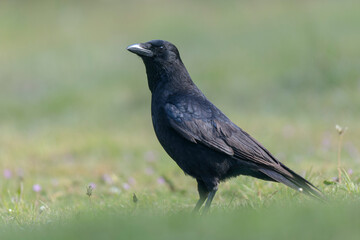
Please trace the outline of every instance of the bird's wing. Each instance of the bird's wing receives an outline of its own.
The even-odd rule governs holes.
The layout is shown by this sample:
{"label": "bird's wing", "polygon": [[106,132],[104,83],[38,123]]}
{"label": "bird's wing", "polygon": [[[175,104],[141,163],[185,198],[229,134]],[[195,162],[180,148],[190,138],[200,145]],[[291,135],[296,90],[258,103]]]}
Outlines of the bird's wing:
{"label": "bird's wing", "polygon": [[195,101],[187,101],[165,104],[165,111],[171,127],[187,140],[198,144],[202,144],[210,148],[238,159],[256,164],[259,171],[276,181],[281,182],[294,189],[303,191],[308,194],[322,198],[322,193],[313,185],[305,179],[291,170],[281,163],[263,146],[247,133],[233,123],[219,110],[213,105],[209,103],[201,104]]}
{"label": "bird's wing", "polygon": [[234,153],[233,149],[228,145],[226,143],[222,137],[221,132],[217,132],[214,126],[214,122],[211,118],[211,113],[196,106],[188,102],[175,105],[170,103],[165,104],[165,109],[166,115],[172,128],[178,132],[182,136],[188,140],[195,143],[200,143],[205,145],[217,151],[224,153],[228,155],[233,155]]}
{"label": "bird's wing", "polygon": [[165,112],[172,128],[189,141],[205,145],[215,150],[237,158],[263,165],[269,165],[280,164],[265,148],[248,134],[233,123],[213,105],[205,106],[194,101],[182,101],[184,102],[170,103],[165,104]]}

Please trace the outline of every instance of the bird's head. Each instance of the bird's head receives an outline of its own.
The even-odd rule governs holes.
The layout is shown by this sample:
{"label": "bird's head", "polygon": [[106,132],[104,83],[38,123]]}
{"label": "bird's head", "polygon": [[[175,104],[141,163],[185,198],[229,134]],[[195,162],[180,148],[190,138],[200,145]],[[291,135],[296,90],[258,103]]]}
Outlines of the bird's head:
{"label": "bird's head", "polygon": [[175,46],[171,43],[163,40],[152,40],[147,42],[143,43],[134,44],[127,47],[127,50],[141,57],[145,63],[145,64],[150,63],[164,63],[168,62],[170,63],[175,62],[180,60],[181,62],[179,52]]}
{"label": "bird's head", "polygon": [[148,78],[148,83],[149,87],[152,92],[160,82],[169,82],[181,84],[185,81],[191,81],[190,77],[187,71],[180,58],[179,50],[171,43],[163,40],[152,40],[147,42],[143,43],[134,44],[127,47],[127,50],[141,57],[145,65]]}

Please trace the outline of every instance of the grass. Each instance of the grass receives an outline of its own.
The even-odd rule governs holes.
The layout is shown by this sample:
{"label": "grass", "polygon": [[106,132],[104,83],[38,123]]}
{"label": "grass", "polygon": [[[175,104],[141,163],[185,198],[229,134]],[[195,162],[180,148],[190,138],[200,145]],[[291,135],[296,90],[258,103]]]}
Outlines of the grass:
{"label": "grass", "polygon": [[[335,208],[331,206],[317,206],[317,211],[314,211],[314,206],[305,206],[297,208],[284,209],[284,206],[274,206],[258,212],[247,209],[238,209],[232,212],[215,212],[207,217],[193,216],[184,214],[164,215],[119,215],[100,213],[96,214],[87,212],[65,223],[61,221],[55,221],[47,225],[27,227],[23,230],[33,232],[28,239],[65,239],[76,234],[78,238],[87,239],[112,238],[129,239],[168,239],[170,235],[172,239],[196,238],[219,239],[232,239],[236,238],[255,239],[284,239],[288,238],[297,239],[306,239],[310,238],[323,239],[337,239],[346,235],[346,239],[357,239],[359,234],[358,223],[359,205],[341,205],[337,204]],[[12,231],[9,239],[18,239],[23,234]]]}
{"label": "grass", "polygon": [[[248,239],[279,238],[355,239],[358,235],[359,193],[360,128],[358,124],[360,101],[360,53],[358,44],[360,40],[358,2],[354,1],[229,1],[225,4],[212,1],[90,1],[86,3],[67,1],[35,1],[29,2],[1,1],[0,9],[0,174],[0,239],[49,239],[74,239],[78,237],[92,239],[121,236],[125,239],[150,238],[233,238],[238,235]],[[195,181],[184,174],[160,147],[152,130],[150,112],[150,94],[147,88],[144,67],[140,60],[124,50],[127,45],[156,38],[169,40],[178,46],[183,60],[194,80],[207,96],[235,122],[259,140],[284,163],[309,179],[329,196],[330,202],[323,205],[312,201],[281,185],[243,177],[239,177],[222,184],[215,198],[211,215],[202,217],[189,215],[197,199]],[[336,124],[349,128],[343,139],[341,160],[342,180],[341,185],[332,179],[337,176],[338,135],[335,129]],[[86,194],[86,189],[91,182],[97,184],[90,198]],[[32,189],[38,183],[42,189],[39,193]],[[134,192],[139,200],[133,203]]]}

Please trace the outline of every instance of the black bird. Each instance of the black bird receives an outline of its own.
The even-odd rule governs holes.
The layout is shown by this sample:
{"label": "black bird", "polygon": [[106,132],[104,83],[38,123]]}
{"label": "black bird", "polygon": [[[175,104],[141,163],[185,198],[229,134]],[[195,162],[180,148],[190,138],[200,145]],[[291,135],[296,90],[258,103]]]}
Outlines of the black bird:
{"label": "black bird", "polygon": [[220,182],[239,175],[247,175],[264,180],[282,183],[298,191],[320,198],[323,194],[312,184],[277,160],[271,153],[256,140],[236,125],[205,97],[192,80],[181,59],[178,49],[169,42],[161,40],[153,40],[149,42],[131,45],[126,49],[141,57],[145,65],[148,81],[148,85],[152,94],[151,107],[152,121],[156,135],[163,148],[185,173],[196,179],[198,184],[199,199],[194,210],[198,211],[207,198],[204,211],[208,210],[215,195]]}

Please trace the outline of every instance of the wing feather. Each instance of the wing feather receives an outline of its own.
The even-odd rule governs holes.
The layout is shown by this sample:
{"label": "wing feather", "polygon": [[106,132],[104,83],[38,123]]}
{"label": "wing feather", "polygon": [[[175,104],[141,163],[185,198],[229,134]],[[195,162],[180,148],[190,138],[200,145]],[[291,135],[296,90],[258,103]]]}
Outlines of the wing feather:
{"label": "wing feather", "polygon": [[280,163],[271,155],[272,154],[247,133],[233,123],[214,106],[208,106],[205,110],[203,106],[195,105],[199,101],[186,101],[188,102],[174,103],[167,103],[165,106],[165,111],[171,127],[186,139],[192,142],[205,145],[217,151],[242,160],[249,161],[262,165],[278,167]]}
{"label": "wing feather", "polygon": [[322,193],[314,186],[309,182],[291,170],[281,163],[264,147],[256,140],[247,133],[233,123],[212,104],[201,105],[201,101],[190,101],[188,97],[187,101],[183,101],[179,103],[167,103],[165,106],[165,111],[171,127],[182,136],[186,139],[197,144],[202,144],[210,148],[233,157],[233,158],[254,163],[259,166],[259,171],[263,173],[276,181],[281,182],[296,190],[303,189],[307,194],[322,197]]}
{"label": "wing feather", "polygon": [[181,109],[176,106],[169,103],[165,105],[165,111],[167,115],[171,127],[175,130],[182,136],[188,140],[195,143],[201,143],[215,150],[232,156],[234,153],[233,149],[225,143],[225,142],[222,138],[221,133],[215,129],[210,118],[203,118],[200,116],[194,116],[195,113],[190,113],[187,111],[185,111],[186,108]]}

